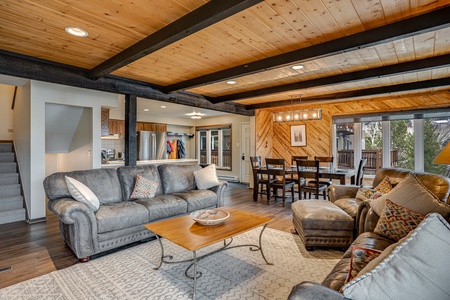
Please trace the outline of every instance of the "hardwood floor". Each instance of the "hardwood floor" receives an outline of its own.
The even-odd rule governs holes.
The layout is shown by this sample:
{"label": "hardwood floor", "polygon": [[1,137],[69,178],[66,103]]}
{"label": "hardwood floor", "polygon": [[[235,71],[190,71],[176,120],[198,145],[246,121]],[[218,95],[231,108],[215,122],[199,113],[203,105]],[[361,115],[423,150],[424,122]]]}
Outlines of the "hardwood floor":
{"label": "hardwood floor", "polygon": [[[32,224],[28,224],[24,222],[17,222],[9,224],[0,225],[0,270],[12,266],[12,270],[0,271],[0,289],[7,286],[77,264],[79,261],[68,246],[63,241],[59,232],[59,225],[57,217],[49,212],[46,222]],[[291,217],[291,202],[287,203],[286,207],[282,207],[281,201],[271,203],[271,205],[267,205],[265,197],[259,199],[257,203],[252,200],[252,191],[241,184],[229,184],[232,186],[225,192],[225,206],[230,207],[249,212],[257,212],[274,218],[268,227],[288,232],[290,232],[293,228]]]}

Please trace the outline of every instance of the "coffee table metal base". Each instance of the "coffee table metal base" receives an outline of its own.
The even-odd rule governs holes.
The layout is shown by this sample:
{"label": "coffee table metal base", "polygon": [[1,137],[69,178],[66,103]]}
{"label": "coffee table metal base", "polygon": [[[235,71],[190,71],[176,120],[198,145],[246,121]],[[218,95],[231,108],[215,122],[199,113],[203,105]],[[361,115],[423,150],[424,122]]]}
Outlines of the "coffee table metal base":
{"label": "coffee table metal base", "polygon": [[[197,258],[196,250],[192,251],[193,255],[192,259],[183,260],[179,261],[173,261],[173,255],[164,255],[164,249],[163,244],[158,234],[156,236],[161,248],[161,257],[160,262],[158,266],[153,269],[157,270],[160,269],[163,263],[172,264],[176,263],[193,262],[185,269],[185,276],[194,280],[193,285],[193,299],[196,299],[196,287],[197,279],[201,277],[202,273],[197,271],[197,262],[202,259],[210,256],[218,252],[230,249],[241,247],[250,247],[249,250],[254,251],[260,251],[261,254],[265,262],[269,265],[273,265],[273,263],[269,262],[266,258],[263,251],[261,242],[263,233],[266,228],[268,224],[264,224],[264,225],[259,235],[259,245],[251,244],[246,244],[230,246],[234,238],[230,237],[228,242],[224,239],[224,246],[216,250],[198,257]],[[189,275],[189,271],[193,266],[193,273]]]}

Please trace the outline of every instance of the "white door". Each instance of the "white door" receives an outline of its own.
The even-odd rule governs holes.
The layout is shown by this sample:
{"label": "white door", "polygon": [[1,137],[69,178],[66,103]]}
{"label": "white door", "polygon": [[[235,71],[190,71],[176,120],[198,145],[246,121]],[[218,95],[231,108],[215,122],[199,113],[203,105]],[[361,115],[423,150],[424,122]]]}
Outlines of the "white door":
{"label": "white door", "polygon": [[240,181],[246,183],[250,183],[252,171],[251,170],[250,158],[251,150],[250,152],[251,146],[251,134],[250,123],[241,123],[241,138],[240,147],[241,151],[240,155],[241,160],[240,167]]}

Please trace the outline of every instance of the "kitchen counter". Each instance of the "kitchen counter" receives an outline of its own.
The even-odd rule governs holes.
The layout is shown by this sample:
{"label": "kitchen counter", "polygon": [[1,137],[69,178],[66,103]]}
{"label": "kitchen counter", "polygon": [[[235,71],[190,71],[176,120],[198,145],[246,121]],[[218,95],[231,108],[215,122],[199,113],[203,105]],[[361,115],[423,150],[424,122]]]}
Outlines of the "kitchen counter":
{"label": "kitchen counter", "polygon": [[[145,160],[137,161],[137,165],[141,165],[158,164],[158,165],[163,164],[171,163],[182,164],[198,164],[198,159],[162,159],[158,160]],[[125,162],[122,160],[113,160],[106,164],[102,164],[101,167],[104,168],[115,168],[123,166]]]}

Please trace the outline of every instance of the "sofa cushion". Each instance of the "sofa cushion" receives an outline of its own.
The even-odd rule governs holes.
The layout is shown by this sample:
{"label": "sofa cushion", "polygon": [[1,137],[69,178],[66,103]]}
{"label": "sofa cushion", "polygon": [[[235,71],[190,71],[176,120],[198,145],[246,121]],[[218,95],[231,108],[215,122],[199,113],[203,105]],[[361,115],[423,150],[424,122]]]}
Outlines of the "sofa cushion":
{"label": "sofa cushion", "polygon": [[155,194],[157,196],[162,194],[163,192],[160,176],[156,165],[144,165],[140,166],[126,166],[118,168],[117,171],[122,187],[123,200],[132,200],[131,195],[135,187],[136,177],[139,174],[147,179],[152,181],[158,183],[158,187]]}
{"label": "sofa cushion", "polygon": [[425,217],[425,216],[417,213],[413,211],[401,206],[394,203],[387,199],[384,211],[379,220],[374,230],[374,232],[381,235],[391,239],[397,241],[404,237],[411,231],[415,229]]}
{"label": "sofa cushion", "polygon": [[188,213],[187,212],[187,202],[181,198],[177,196],[173,195],[162,195],[149,199],[142,199],[134,201],[146,207],[149,212],[149,220],[153,221],[166,218]]}
{"label": "sofa cushion", "polygon": [[162,183],[163,189],[164,194],[170,194],[178,192],[182,192],[195,189],[195,181],[193,172],[201,169],[201,166],[197,165],[185,165],[167,164],[163,164],[158,167]]}
{"label": "sofa cushion", "polygon": [[134,188],[131,195],[130,194],[130,198],[134,199],[145,198],[151,198],[155,197],[156,192],[159,186],[159,183],[155,181],[148,179],[143,176],[139,174],[136,175],[136,180]]}
{"label": "sofa cushion", "polygon": [[218,202],[218,198],[217,194],[212,191],[208,190],[189,190],[189,191],[173,194],[183,199],[187,202],[187,208],[188,212],[190,212],[201,209],[207,208],[212,206],[216,206]]}
{"label": "sofa cushion", "polygon": [[440,214],[432,213],[414,230],[398,243],[387,248],[380,256],[373,260],[361,271],[359,276],[343,287],[344,297],[352,299],[450,299],[450,286],[448,282],[448,271],[450,267],[450,258],[446,250],[450,248],[450,226]]}
{"label": "sofa cushion", "polygon": [[343,210],[349,215],[353,218],[356,218],[356,216],[358,209],[359,205],[362,201],[363,200],[352,198],[345,198],[334,201],[333,203]]}
{"label": "sofa cushion", "polygon": [[125,201],[120,202],[101,205],[96,215],[97,222],[98,226],[98,233],[102,233],[125,228],[147,223],[149,222],[149,213],[147,209],[143,206],[137,203],[133,202]]}
{"label": "sofa cushion", "polygon": [[217,176],[215,163],[210,165],[197,171],[193,172],[195,178],[195,182],[198,189],[203,190],[205,190],[213,187],[219,185],[219,181]]}
{"label": "sofa cushion", "polygon": [[408,174],[397,186],[388,193],[379,198],[373,200],[370,204],[372,208],[378,216],[382,215],[385,205],[386,199],[389,199],[396,204],[407,208],[423,215],[433,212],[438,212],[446,218],[450,217],[450,206],[442,202],[426,188],[421,183],[413,174]]}
{"label": "sofa cushion", "polygon": [[98,197],[85,185],[79,181],[71,177],[65,176],[66,182],[70,193],[74,199],[78,201],[87,205],[91,209],[95,212],[99,209],[100,203]]}
{"label": "sofa cushion", "polygon": [[70,198],[71,196],[66,183],[65,176],[73,178],[81,182],[89,188],[98,198],[101,204],[118,202],[122,201],[122,193],[121,186],[118,175],[115,169],[106,168],[104,169],[81,170],[68,172],[59,172],[48,176],[44,181],[44,186],[46,194],[50,201],[62,198]]}

